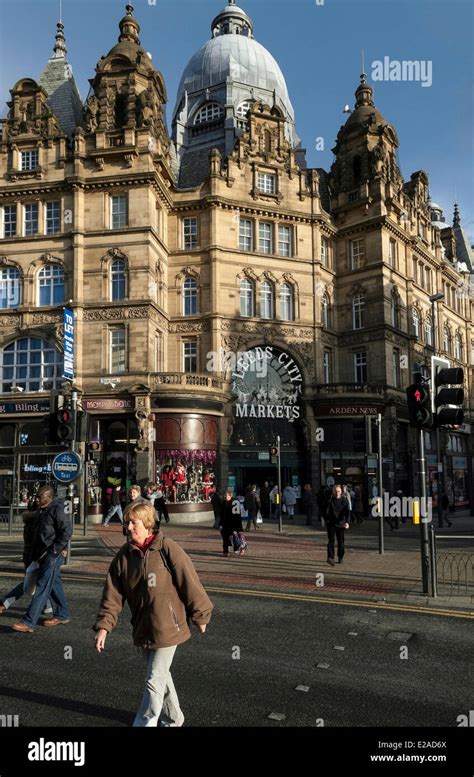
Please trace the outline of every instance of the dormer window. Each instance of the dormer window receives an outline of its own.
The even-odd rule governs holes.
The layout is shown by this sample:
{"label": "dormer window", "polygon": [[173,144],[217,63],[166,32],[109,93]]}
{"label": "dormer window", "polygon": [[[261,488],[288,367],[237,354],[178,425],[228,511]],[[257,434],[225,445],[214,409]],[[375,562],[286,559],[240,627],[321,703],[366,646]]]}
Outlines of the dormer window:
{"label": "dormer window", "polygon": [[39,150],[35,149],[21,152],[21,171],[29,171],[36,170],[38,166],[38,151]]}
{"label": "dormer window", "polygon": [[207,103],[200,108],[196,116],[194,123],[195,125],[208,123],[217,120],[223,116],[224,112],[222,106],[217,103]]}
{"label": "dormer window", "polygon": [[276,177],[274,174],[262,173],[258,173],[258,189],[262,192],[266,194],[276,194]]}

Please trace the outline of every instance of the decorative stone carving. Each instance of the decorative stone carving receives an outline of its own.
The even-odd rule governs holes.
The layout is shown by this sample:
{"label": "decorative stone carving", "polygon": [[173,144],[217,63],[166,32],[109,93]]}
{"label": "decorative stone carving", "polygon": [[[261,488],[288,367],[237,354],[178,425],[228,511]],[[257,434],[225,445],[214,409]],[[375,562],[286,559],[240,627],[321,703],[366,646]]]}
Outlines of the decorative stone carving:
{"label": "decorative stone carving", "polygon": [[149,307],[135,307],[133,308],[127,309],[127,317],[131,319],[145,319],[149,317]]}
{"label": "decorative stone carving", "polygon": [[84,322],[92,321],[109,320],[119,320],[127,317],[126,313],[126,309],[114,308],[106,308],[108,309],[94,310],[85,310],[83,318]]}
{"label": "decorative stone carving", "polygon": [[4,316],[0,317],[0,327],[3,329],[7,329],[12,328],[12,329],[20,327],[23,318],[19,315],[10,315],[8,316]]}
{"label": "decorative stone carving", "polygon": [[32,317],[32,325],[38,325],[55,324],[63,319],[61,315],[52,313],[34,313]]}
{"label": "decorative stone carving", "polygon": [[172,333],[191,334],[204,332],[209,331],[210,327],[210,322],[207,320],[200,322],[199,321],[193,322],[170,322],[169,327],[169,332]]}
{"label": "decorative stone carving", "polygon": [[86,123],[87,131],[90,132],[94,132],[97,128],[98,124],[98,120],[99,104],[96,95],[91,95],[87,100],[84,109],[84,118]]}
{"label": "decorative stone carving", "polygon": [[150,308],[147,306],[140,306],[142,307],[122,308],[106,308],[98,310],[85,310],[83,320],[86,322],[92,321],[109,320],[134,319],[145,319],[150,317]]}

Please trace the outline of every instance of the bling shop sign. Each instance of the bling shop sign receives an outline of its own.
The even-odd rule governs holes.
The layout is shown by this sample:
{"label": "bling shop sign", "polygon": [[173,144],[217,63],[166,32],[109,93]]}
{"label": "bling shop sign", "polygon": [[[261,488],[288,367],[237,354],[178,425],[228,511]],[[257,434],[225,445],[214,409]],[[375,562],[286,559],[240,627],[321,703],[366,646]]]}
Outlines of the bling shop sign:
{"label": "bling shop sign", "polygon": [[299,399],[303,383],[301,371],[291,356],[271,346],[257,347],[241,354],[232,373],[233,382],[232,386],[235,397],[235,418],[285,419],[291,422],[300,417]]}

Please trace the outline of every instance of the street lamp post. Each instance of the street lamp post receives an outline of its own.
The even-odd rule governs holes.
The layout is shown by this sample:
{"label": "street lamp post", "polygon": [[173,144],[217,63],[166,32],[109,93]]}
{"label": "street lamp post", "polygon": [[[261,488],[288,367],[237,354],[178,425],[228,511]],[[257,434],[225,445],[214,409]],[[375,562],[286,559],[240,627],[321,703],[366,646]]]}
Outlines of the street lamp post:
{"label": "street lamp post", "polygon": [[[437,484],[438,489],[437,496],[438,528],[442,528],[442,496],[444,493],[444,476],[439,426],[436,426],[436,444],[437,466],[438,477]],[[445,298],[445,294],[441,292],[428,297],[431,303],[433,332],[432,341],[433,355],[437,356],[437,341],[436,303]],[[433,394],[436,388],[434,384],[435,380],[435,376],[431,375],[431,388]]]}

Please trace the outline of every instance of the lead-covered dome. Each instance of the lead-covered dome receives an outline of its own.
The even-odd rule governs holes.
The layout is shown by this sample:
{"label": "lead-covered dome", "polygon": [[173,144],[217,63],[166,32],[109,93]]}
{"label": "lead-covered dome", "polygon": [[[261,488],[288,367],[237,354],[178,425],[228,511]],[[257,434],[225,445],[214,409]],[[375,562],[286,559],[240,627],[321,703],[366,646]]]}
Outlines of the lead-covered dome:
{"label": "lead-covered dome", "polygon": [[238,137],[242,135],[246,127],[246,115],[252,102],[257,101],[280,108],[286,120],[285,133],[292,146],[296,148],[299,142],[296,134],[294,113],[283,74],[275,59],[253,36],[253,22],[243,10],[231,2],[216,16],[211,25],[212,37],[191,58],[184,71],[179,85],[176,104],[173,116],[173,138],[177,152],[179,184],[184,187],[198,185],[207,177],[209,165],[208,160],[210,149],[217,148],[224,157],[231,152]]}
{"label": "lead-covered dome", "polygon": [[278,64],[270,52],[254,39],[243,35],[228,34],[218,36],[205,43],[191,59],[185,69],[178,88],[177,107],[181,104],[186,91],[189,98],[194,93],[216,86],[229,79],[233,82],[249,87],[256,99],[266,98],[266,102],[275,103],[283,110],[286,117],[294,124],[294,113],[283,74]]}

